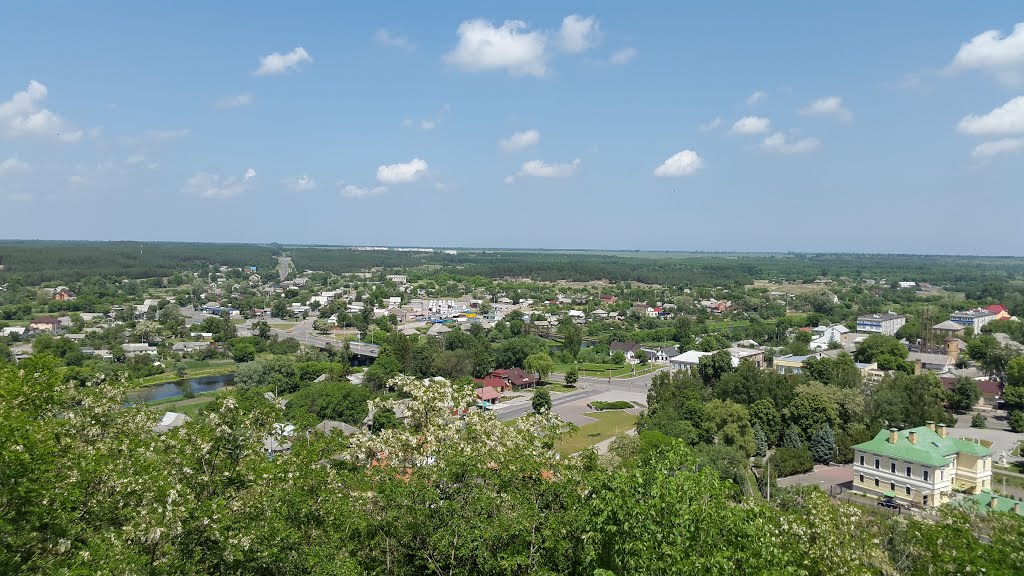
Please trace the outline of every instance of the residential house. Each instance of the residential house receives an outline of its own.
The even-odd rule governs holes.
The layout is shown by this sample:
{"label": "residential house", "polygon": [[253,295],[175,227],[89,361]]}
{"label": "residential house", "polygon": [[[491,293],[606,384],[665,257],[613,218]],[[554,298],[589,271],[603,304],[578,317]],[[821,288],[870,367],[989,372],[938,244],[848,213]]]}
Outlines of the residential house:
{"label": "residential house", "polygon": [[442,323],[433,323],[427,331],[427,336],[438,337],[442,337],[452,330],[446,326]]}
{"label": "residential house", "polygon": [[902,315],[891,312],[883,313],[878,313],[865,315],[857,318],[857,328],[858,332],[877,333],[893,336],[906,322],[906,317]]}
{"label": "residential house", "polygon": [[1014,340],[1007,334],[998,332],[991,334],[1001,346],[1019,352],[1024,352],[1024,345]]}
{"label": "residential house", "polygon": [[907,360],[913,363],[915,367],[915,374],[919,374],[926,371],[939,372],[944,372],[955,365],[956,360],[946,354],[941,354],[921,352],[909,352]]}
{"label": "residential house", "polygon": [[183,413],[167,412],[162,417],[160,422],[153,427],[153,433],[162,434],[181,426],[191,420],[191,418]]}
{"label": "residential house", "polygon": [[399,285],[406,284],[408,280],[406,275],[401,275],[396,274],[390,275],[385,276],[386,280],[391,281]]}
{"label": "residential house", "polygon": [[351,436],[360,430],[344,422],[332,420],[324,420],[314,428],[325,435],[330,435],[339,430],[344,436]]}
{"label": "residential house", "polygon": [[178,353],[186,353],[197,350],[206,350],[211,346],[211,342],[205,341],[199,342],[178,342],[172,345],[171,350]]}
{"label": "residential house", "polygon": [[27,329],[23,326],[11,326],[0,329],[0,337],[7,337],[12,335],[16,335],[20,336],[24,334]]}
{"label": "residential house", "polygon": [[57,318],[50,316],[44,316],[35,319],[30,322],[29,329],[32,331],[44,332],[43,331],[54,333],[60,329],[60,322]]}
{"label": "residential house", "polygon": [[955,503],[969,511],[979,513],[987,513],[991,511],[1002,512],[1010,512],[1024,517],[1024,501],[997,495],[990,490],[985,490],[974,495],[973,494]]}
{"label": "residential house", "polygon": [[614,295],[600,295],[599,297],[600,301],[604,304],[611,305],[615,304],[617,301],[617,297]]}
{"label": "residential house", "polygon": [[673,346],[667,347],[646,347],[642,348],[650,361],[662,363],[668,362],[670,358],[677,356],[678,352],[677,348]]}
{"label": "residential house", "polygon": [[490,388],[499,392],[506,392],[512,390],[512,386],[510,382],[498,376],[490,375],[482,379],[474,379],[474,382],[482,386],[480,388]]}
{"label": "residential house", "polygon": [[[1002,384],[998,381],[985,378],[974,380],[978,387],[981,395],[976,406],[978,408],[995,408],[998,404],[1002,391]],[[954,389],[958,381],[957,377],[950,375],[940,375],[939,379],[943,386],[948,390]]]}
{"label": "residential house", "polygon": [[951,320],[946,320],[932,327],[933,331],[944,337],[963,338],[964,334],[965,326]]}
{"label": "residential house", "polygon": [[509,369],[499,369],[492,372],[487,376],[492,377],[496,377],[505,381],[514,389],[530,388],[535,386],[538,381],[537,377],[519,368],[511,368]]}
{"label": "residential house", "polygon": [[54,294],[53,299],[57,301],[70,301],[75,299],[77,295],[65,288],[58,291]]}
{"label": "residential house", "polygon": [[808,347],[812,350],[823,350],[827,349],[834,343],[842,345],[842,336],[850,332],[850,330],[844,326],[839,324],[835,324],[830,326],[819,326],[812,329],[813,338]]}
{"label": "residential house", "polygon": [[640,351],[641,347],[638,343],[630,341],[623,342],[612,342],[609,347],[609,354],[613,355],[617,352],[622,352],[625,358],[628,363],[636,363],[637,361],[636,354]]}
{"label": "residential house", "polygon": [[1009,313],[1005,306],[1001,304],[992,304],[983,308],[986,310],[993,313],[995,315],[994,320],[1012,319],[1012,317]]}
{"label": "residential house", "polygon": [[158,349],[155,347],[147,343],[125,343],[122,347],[126,356],[137,356],[143,354],[147,354],[154,356],[158,353]]}
{"label": "residential house", "polygon": [[882,430],[871,440],[854,446],[853,489],[877,496],[888,496],[904,503],[930,508],[947,502],[955,489],[975,494],[991,488],[991,450],[974,441],[948,437],[946,427],[930,422],[925,426],[902,430],[893,429]]}
{"label": "residential house", "polygon": [[500,395],[499,391],[494,388],[488,386],[484,386],[475,390],[475,394],[479,403],[483,403],[489,405],[497,404]]}
{"label": "residential house", "polygon": [[688,350],[669,359],[669,365],[672,370],[684,370],[688,371],[698,366],[700,358],[712,354],[708,352],[693,350]]}
{"label": "residential house", "polygon": [[738,366],[741,361],[748,361],[753,363],[755,367],[760,368],[765,366],[764,354],[763,350],[737,347],[726,348],[733,360],[734,366]]}
{"label": "residential house", "polygon": [[970,310],[953,312],[950,316],[950,321],[959,324],[963,326],[972,328],[975,334],[980,334],[983,326],[996,319],[996,314],[991,311],[984,308],[978,308]]}

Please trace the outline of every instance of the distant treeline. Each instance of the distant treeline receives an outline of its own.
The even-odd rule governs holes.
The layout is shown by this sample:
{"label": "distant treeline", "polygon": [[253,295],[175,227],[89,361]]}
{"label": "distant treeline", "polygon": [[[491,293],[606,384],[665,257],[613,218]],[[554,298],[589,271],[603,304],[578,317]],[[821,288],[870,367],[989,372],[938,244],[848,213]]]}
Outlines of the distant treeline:
{"label": "distant treeline", "polygon": [[584,281],[604,279],[615,282],[631,281],[672,286],[716,285],[725,286],[748,284],[757,278],[792,282],[809,282],[821,277],[884,278],[888,281],[922,281],[959,287],[966,291],[981,290],[985,283],[1006,284],[1006,280],[1024,278],[1024,258],[899,255],[816,254],[759,255],[650,254],[568,253],[549,251],[532,252],[522,251],[463,252],[455,254],[315,248],[289,249],[297,269],[325,270],[337,273],[351,272],[373,267],[404,269],[421,266],[426,273],[432,270],[494,278],[505,277],[526,277],[543,281],[563,280]]}
{"label": "distant treeline", "polygon": [[94,242],[0,241],[0,282],[5,282],[14,277],[19,277],[24,285],[34,285],[52,281],[60,282],[75,281],[90,276],[110,276],[136,279],[172,275],[175,271],[200,269],[212,265],[240,266],[255,265],[261,270],[271,270],[277,266],[273,255],[278,252],[277,247],[246,244],[167,243],[159,242]]}

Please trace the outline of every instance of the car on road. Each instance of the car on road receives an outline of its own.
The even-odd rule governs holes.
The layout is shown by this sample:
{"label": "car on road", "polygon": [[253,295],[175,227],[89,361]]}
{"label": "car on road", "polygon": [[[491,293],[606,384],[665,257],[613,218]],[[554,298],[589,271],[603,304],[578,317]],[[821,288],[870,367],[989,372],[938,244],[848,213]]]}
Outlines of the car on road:
{"label": "car on road", "polygon": [[878,506],[886,508],[897,511],[899,511],[902,509],[903,505],[895,500],[894,497],[886,495],[877,504]]}

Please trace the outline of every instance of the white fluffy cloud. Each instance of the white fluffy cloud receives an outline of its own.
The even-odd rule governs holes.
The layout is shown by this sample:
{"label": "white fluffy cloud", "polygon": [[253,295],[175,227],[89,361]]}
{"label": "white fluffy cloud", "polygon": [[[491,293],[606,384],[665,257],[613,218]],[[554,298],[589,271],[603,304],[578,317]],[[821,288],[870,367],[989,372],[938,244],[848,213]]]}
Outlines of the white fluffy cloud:
{"label": "white fluffy cloud", "polygon": [[654,175],[658,177],[668,178],[692,175],[702,168],[704,161],[694,150],[686,149],[675,154],[666,160],[654,170]]}
{"label": "white fluffy cloud", "polygon": [[414,51],[417,47],[407,37],[393,34],[386,29],[381,28],[377,30],[374,36],[374,40],[378,45],[387,47],[396,48],[410,52]]}
{"label": "white fluffy cloud", "polygon": [[224,177],[217,173],[199,172],[188,179],[183,188],[184,193],[206,199],[225,199],[235,197],[252,188],[257,173],[251,168],[246,170],[242,177]]}
{"label": "white fluffy cloud", "polygon": [[638,54],[638,50],[632,47],[627,47],[614,52],[609,59],[609,63],[615,65],[623,65],[628,63],[634,59]]}
{"label": "white fluffy cloud", "polygon": [[757,104],[763,100],[767,96],[766,92],[760,90],[753,93],[747,97],[746,102],[747,106],[753,106]]}
{"label": "white fluffy cloud", "polygon": [[347,185],[339,183],[340,192],[343,197],[357,199],[380,195],[387,191],[387,187],[383,186],[379,186],[371,188],[354,185]]}
{"label": "white fluffy cloud", "polygon": [[559,45],[564,52],[575,53],[582,53],[599,43],[601,36],[598,20],[591,16],[585,18],[576,14],[572,14],[563,19],[558,35]]}
{"label": "white fluffy cloud", "polygon": [[737,134],[744,134],[746,135],[763,133],[768,131],[770,127],[770,119],[765,117],[751,116],[746,116],[736,121],[730,130],[730,133]]}
{"label": "white fluffy cloud", "polygon": [[1016,153],[1024,149],[1024,138],[1005,138],[1003,139],[981,143],[974,148],[971,153],[971,158],[979,162],[985,162],[997,156]]}
{"label": "white fluffy cloud", "polygon": [[549,163],[539,160],[533,160],[523,163],[520,170],[515,174],[505,178],[505,182],[509,184],[515,182],[519,178],[525,176],[553,179],[562,179],[571,177],[578,169],[581,164],[581,159],[576,159],[569,163]]}
{"label": "white fluffy cloud", "polygon": [[828,96],[814,101],[805,107],[798,110],[798,114],[806,116],[831,117],[844,121],[851,121],[853,117],[852,112],[844,106],[841,98],[836,96]]}
{"label": "white fluffy cloud", "polygon": [[1007,81],[1016,82],[1024,78],[1024,21],[1015,25],[1013,31],[1003,38],[999,30],[989,30],[981,33],[962,45],[947,70],[954,72],[968,70],[983,70],[995,73],[1000,78]]}
{"label": "white fluffy cloud", "polygon": [[47,97],[48,93],[46,86],[32,79],[25,90],[15,93],[9,100],[0,102],[0,125],[7,134],[13,136],[33,135],[40,136],[51,136],[65,142],[76,142],[80,140],[84,132],[80,130],[72,130],[62,118],[48,109],[41,107],[41,103]]}
{"label": "white fluffy cloud", "polygon": [[713,131],[721,125],[722,121],[721,117],[717,117],[706,123],[702,124],[698,127],[701,132],[708,132]]}
{"label": "white fluffy cloud", "polygon": [[297,68],[301,63],[310,63],[313,61],[311,55],[302,47],[300,46],[287,53],[283,54],[275,52],[260,58],[260,65],[253,75],[274,75],[283,74]]}
{"label": "white fluffy cloud", "polygon": [[30,171],[30,164],[13,157],[0,161],[0,176],[3,176],[16,173]]}
{"label": "white fluffy cloud", "polygon": [[818,139],[811,137],[799,138],[791,139],[781,132],[776,132],[764,139],[761,145],[762,148],[768,151],[784,154],[798,154],[810,152],[818,149],[821,144]]}
{"label": "white fluffy cloud", "polygon": [[415,158],[407,163],[399,163],[387,165],[380,165],[377,169],[377,177],[379,181],[385,184],[412,183],[427,173],[429,167],[427,162],[419,158]]}
{"label": "white fluffy cloud", "polygon": [[424,131],[430,131],[437,127],[439,121],[432,119],[425,119],[417,121],[407,119],[402,121],[402,126],[406,128],[415,128]]}
{"label": "white fluffy cloud", "polygon": [[986,114],[980,116],[972,115],[965,116],[957,125],[957,130],[965,134],[978,135],[1013,134],[1024,133],[1024,96],[1018,96]]}
{"label": "white fluffy cloud", "polygon": [[463,21],[457,30],[458,44],[453,50],[443,55],[443,61],[467,71],[504,70],[515,76],[544,76],[547,72],[546,36],[540,31],[528,31],[526,23],[521,21],[506,21],[499,28],[484,19]]}
{"label": "white fluffy cloud", "polygon": [[229,109],[241,107],[249,105],[254,101],[253,95],[249,93],[240,94],[221,98],[216,102],[216,107],[223,109]]}
{"label": "white fluffy cloud", "polygon": [[307,175],[302,175],[282,180],[282,184],[290,191],[297,192],[314,190],[317,185],[315,180]]}
{"label": "white fluffy cloud", "polygon": [[499,141],[499,147],[504,151],[508,152],[520,150],[534,146],[540,141],[540,132],[534,129],[530,129],[525,131],[515,133],[510,136]]}
{"label": "white fluffy cloud", "polygon": [[161,142],[179,139],[187,137],[191,134],[191,129],[170,129],[168,130],[149,130],[146,134],[150,139]]}

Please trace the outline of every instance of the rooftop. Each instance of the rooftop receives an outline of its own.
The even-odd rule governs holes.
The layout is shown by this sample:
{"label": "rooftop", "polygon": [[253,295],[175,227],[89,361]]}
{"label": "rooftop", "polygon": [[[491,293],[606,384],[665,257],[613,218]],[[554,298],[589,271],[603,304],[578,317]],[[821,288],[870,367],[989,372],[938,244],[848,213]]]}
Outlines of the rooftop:
{"label": "rooftop", "polygon": [[[990,456],[992,451],[970,440],[948,437],[944,438],[926,426],[896,431],[897,437],[895,444],[889,442],[890,430],[881,429],[872,440],[856,445],[854,449],[875,454],[893,457],[903,460],[937,466],[944,466],[949,462],[948,457],[961,453],[977,456]],[[912,443],[909,438],[911,432],[916,433],[916,443]]]}

